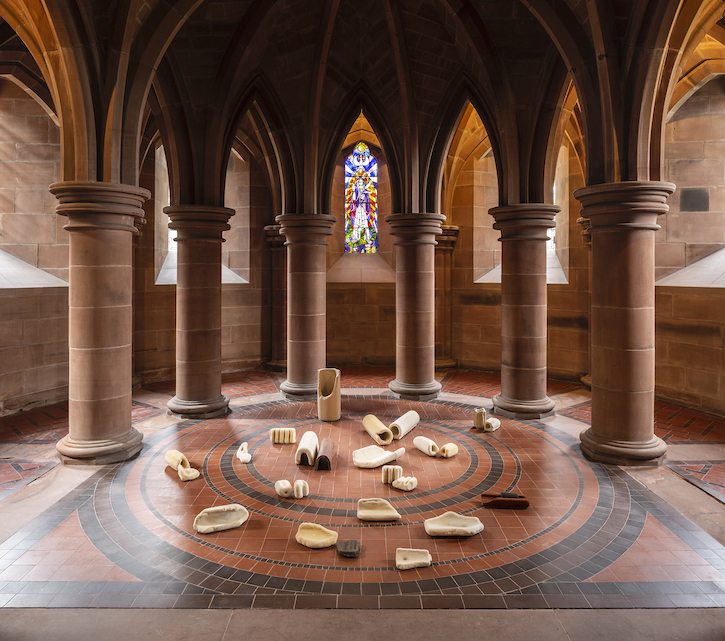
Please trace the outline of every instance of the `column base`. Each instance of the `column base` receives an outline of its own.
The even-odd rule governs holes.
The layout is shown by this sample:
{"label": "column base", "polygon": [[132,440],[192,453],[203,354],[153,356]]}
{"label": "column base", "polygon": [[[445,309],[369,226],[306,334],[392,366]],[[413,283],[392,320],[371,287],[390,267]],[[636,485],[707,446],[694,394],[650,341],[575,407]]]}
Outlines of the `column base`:
{"label": "column base", "polygon": [[291,400],[311,401],[317,399],[317,381],[309,384],[304,384],[292,383],[288,380],[285,380],[280,386],[280,392],[287,398]]}
{"label": "column base", "polygon": [[415,384],[403,383],[395,379],[389,383],[388,387],[390,391],[395,397],[403,400],[418,401],[422,401],[433,400],[439,396],[442,388],[441,384],[435,380],[426,384]]}
{"label": "column base", "polygon": [[435,368],[437,371],[448,370],[452,370],[457,368],[457,361],[453,359],[449,358],[444,358],[440,359],[435,359]]}
{"label": "column base", "polygon": [[222,394],[214,399],[199,401],[182,400],[175,396],[167,404],[167,409],[173,414],[185,418],[203,419],[214,418],[228,414],[230,411],[228,407],[229,399],[226,395]]}
{"label": "column base", "polygon": [[56,447],[60,461],[65,465],[103,465],[122,462],[135,457],[141,450],[143,446],[143,434],[132,427],[127,433],[117,438],[86,441],[78,441],[70,437],[70,435],[66,436],[57,443]]}
{"label": "column base", "polygon": [[610,464],[626,466],[659,466],[664,460],[668,444],[655,435],[649,441],[631,441],[606,439],[594,433],[591,427],[580,434],[580,448],[585,457],[591,460]]}
{"label": "column base", "polygon": [[523,401],[506,398],[502,394],[498,394],[493,399],[493,412],[498,415],[510,418],[526,420],[544,418],[553,415],[555,403],[548,396],[534,401]]}

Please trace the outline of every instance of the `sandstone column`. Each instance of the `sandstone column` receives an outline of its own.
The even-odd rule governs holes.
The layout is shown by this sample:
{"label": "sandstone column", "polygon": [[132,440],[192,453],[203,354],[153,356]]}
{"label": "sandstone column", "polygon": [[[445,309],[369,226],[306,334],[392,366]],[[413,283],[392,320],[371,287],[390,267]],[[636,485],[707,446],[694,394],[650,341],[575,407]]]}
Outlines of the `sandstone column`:
{"label": "sandstone column", "polygon": [[332,226],[337,219],[331,215],[282,214],[275,219],[280,225],[279,233],[285,236],[287,249],[287,378],[280,387],[283,393],[295,397],[316,396],[317,388],[318,370],[326,367],[326,249],[327,245],[326,236],[332,235]]}
{"label": "sandstone column", "polygon": [[406,213],[388,215],[385,220],[390,224],[390,233],[395,236],[396,256],[396,377],[389,385],[389,389],[400,398],[411,400],[425,400],[437,397],[441,389],[440,383],[435,380],[435,256],[436,236],[441,234],[441,225],[445,218],[441,213]]}
{"label": "sandstone column", "polygon": [[657,465],[665,454],[666,444],[654,435],[655,337],[654,239],[658,216],[667,213],[666,199],[676,189],[672,183],[631,181],[596,185],[578,190],[573,195],[583,204],[582,215],[590,220],[591,246],[591,350],[592,410],[591,427],[581,434],[581,448],[585,455],[595,460],[622,465]]}
{"label": "sandstone column", "polygon": [[179,205],[163,208],[170,220],[169,227],[177,231],[176,342],[176,395],[167,404],[171,412],[196,418],[222,415],[228,412],[228,398],[221,393],[221,253],[222,233],[230,228],[228,221],[235,211],[229,208],[194,205]]}
{"label": "sandstone column", "polygon": [[271,354],[267,366],[276,371],[285,371],[287,366],[286,357],[286,338],[287,334],[286,317],[286,255],[285,238],[279,232],[280,224],[266,225],[264,229],[271,252],[270,312],[271,320],[270,334]]}
{"label": "sandstone column", "polygon": [[101,182],[59,182],[49,187],[59,202],[56,212],[69,218],[64,228],[69,231],[69,434],[56,445],[63,463],[104,464],[128,460],[142,449],[142,434],[131,426],[132,377],[132,236],[138,232],[133,222],[144,218],[143,203],[151,195],[148,190],[127,185]]}
{"label": "sandstone column", "polygon": [[548,230],[555,225],[554,219],[560,208],[556,205],[528,203],[493,208],[489,212],[495,219],[494,228],[501,231],[502,255],[501,314],[502,320],[501,393],[493,399],[494,411],[501,415],[524,419],[539,418],[553,411],[554,403],[547,395],[547,297],[546,274],[546,244]]}
{"label": "sandstone column", "polygon": [[435,289],[436,293],[436,321],[435,325],[436,339],[436,358],[435,363],[436,369],[447,369],[456,367],[457,361],[451,357],[452,329],[452,288],[451,275],[453,251],[459,234],[459,227],[450,225],[442,225],[442,235],[437,239],[437,245],[435,249],[436,275]]}

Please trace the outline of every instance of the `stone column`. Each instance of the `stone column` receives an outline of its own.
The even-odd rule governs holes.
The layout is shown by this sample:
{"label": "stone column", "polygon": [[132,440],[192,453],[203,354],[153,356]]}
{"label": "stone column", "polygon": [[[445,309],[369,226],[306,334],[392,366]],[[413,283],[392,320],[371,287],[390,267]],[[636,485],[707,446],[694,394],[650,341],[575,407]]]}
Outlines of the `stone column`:
{"label": "stone column", "polygon": [[286,338],[287,334],[286,315],[286,256],[285,237],[279,233],[280,224],[266,225],[264,229],[271,252],[270,305],[270,316],[271,322],[270,333],[271,355],[267,366],[276,371],[285,371],[287,366],[286,357]]}
{"label": "stone column", "polygon": [[293,397],[315,396],[317,389],[318,370],[326,367],[326,249],[327,245],[326,236],[332,235],[332,226],[337,218],[331,215],[285,214],[275,217],[280,226],[279,232],[286,237],[287,255],[287,378],[280,387],[282,392]]}
{"label": "stone column", "polygon": [[145,215],[141,205],[151,196],[148,190],[127,185],[99,182],[61,182],[50,185],[50,190],[58,200],[57,213],[68,218],[65,228],[69,234],[69,434],[56,445],[60,458],[66,464],[104,464],[124,461],[136,455],[142,448],[142,434],[131,426],[132,386],[132,239],[137,230],[134,223]]}
{"label": "stone column", "polygon": [[500,230],[502,247],[501,321],[502,343],[501,370],[501,393],[493,398],[494,411],[500,415],[523,419],[540,418],[552,412],[555,403],[547,396],[547,318],[546,245],[548,229],[555,226],[555,215],[561,210],[557,205],[528,203],[493,208],[489,212],[495,219],[494,228]]}
{"label": "stone column", "polygon": [[406,213],[389,215],[385,220],[390,224],[390,233],[395,236],[396,256],[396,378],[389,383],[389,388],[397,397],[409,400],[427,400],[437,397],[441,389],[440,383],[435,380],[435,256],[436,236],[441,234],[441,225],[445,218],[441,213]]}
{"label": "stone column", "polygon": [[437,245],[435,249],[436,275],[435,289],[436,293],[436,356],[435,365],[436,369],[450,369],[456,367],[457,361],[451,357],[452,329],[452,285],[451,278],[452,256],[459,232],[459,227],[450,225],[442,225],[442,235],[437,238]]}
{"label": "stone column", "polygon": [[177,231],[176,342],[176,395],[166,404],[171,412],[195,418],[205,418],[227,414],[229,398],[221,393],[221,253],[222,233],[230,228],[228,221],[235,211],[230,208],[195,205],[179,205],[163,208],[170,220],[169,227]]}
{"label": "stone column", "polygon": [[676,189],[672,183],[631,181],[596,185],[578,190],[573,195],[583,204],[582,217],[589,218],[592,243],[591,256],[591,346],[592,412],[591,427],[581,434],[581,451],[591,459],[621,465],[658,465],[664,457],[667,445],[654,434],[655,334],[654,240],[658,216],[667,213],[666,199]]}

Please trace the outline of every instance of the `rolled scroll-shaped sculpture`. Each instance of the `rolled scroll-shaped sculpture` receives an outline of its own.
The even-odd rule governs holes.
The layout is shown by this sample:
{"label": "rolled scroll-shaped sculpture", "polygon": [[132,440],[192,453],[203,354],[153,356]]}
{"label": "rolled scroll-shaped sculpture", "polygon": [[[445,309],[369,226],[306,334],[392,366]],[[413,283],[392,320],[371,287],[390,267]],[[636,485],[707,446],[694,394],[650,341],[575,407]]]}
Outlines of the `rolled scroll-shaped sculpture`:
{"label": "rolled scroll-shaped sculpture", "polygon": [[317,436],[312,430],[304,433],[301,439],[295,455],[295,462],[299,465],[313,466],[316,458],[319,445]]}
{"label": "rolled scroll-shaped sculpture", "polygon": [[429,456],[434,457],[438,454],[439,448],[435,442],[428,438],[421,436],[417,436],[413,442],[416,448]]}
{"label": "rolled scroll-shaped sculpture", "polygon": [[444,458],[450,458],[454,456],[458,453],[458,446],[454,443],[447,443],[442,446],[439,451],[440,456]]}
{"label": "rolled scroll-shaped sculpture", "polygon": [[378,418],[371,414],[364,416],[362,423],[365,430],[375,441],[379,445],[387,445],[391,443],[393,439],[393,434],[390,429],[383,424]]}
{"label": "rolled scroll-shaped sculpture", "polygon": [[186,456],[181,452],[177,450],[171,450],[165,453],[165,460],[168,466],[176,470],[181,480],[186,481],[194,480],[200,476],[200,472],[190,466],[190,464]]}
{"label": "rolled scroll-shaped sculpture", "polygon": [[417,425],[420,420],[419,414],[414,410],[410,410],[394,422],[390,424],[389,428],[392,433],[395,440],[399,440],[413,429]]}
{"label": "rolled scroll-shaped sculpture", "polygon": [[341,416],[341,406],[340,371],[335,368],[324,368],[318,370],[318,416],[321,421],[326,421],[330,422],[339,420]]}

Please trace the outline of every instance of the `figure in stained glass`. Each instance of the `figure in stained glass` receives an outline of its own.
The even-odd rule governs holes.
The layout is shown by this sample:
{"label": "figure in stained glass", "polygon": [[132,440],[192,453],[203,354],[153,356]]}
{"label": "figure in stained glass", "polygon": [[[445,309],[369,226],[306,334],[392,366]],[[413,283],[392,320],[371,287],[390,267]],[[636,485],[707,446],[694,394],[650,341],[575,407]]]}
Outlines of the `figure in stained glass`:
{"label": "figure in stained glass", "polygon": [[355,147],[352,154],[345,161],[345,253],[377,253],[377,161],[364,142],[360,142]]}

